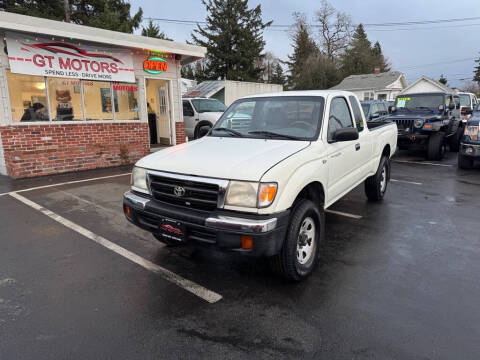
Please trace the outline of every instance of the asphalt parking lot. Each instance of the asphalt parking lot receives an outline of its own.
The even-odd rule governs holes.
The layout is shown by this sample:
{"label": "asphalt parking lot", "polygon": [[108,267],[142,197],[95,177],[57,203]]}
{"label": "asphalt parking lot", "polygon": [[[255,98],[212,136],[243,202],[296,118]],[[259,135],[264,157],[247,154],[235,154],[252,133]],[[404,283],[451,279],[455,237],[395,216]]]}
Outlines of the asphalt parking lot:
{"label": "asphalt parking lot", "polygon": [[0,178],[0,359],[77,359],[246,358],[405,359],[478,359],[480,352],[480,169],[469,171],[456,170],[456,154],[448,153],[445,161],[434,163],[400,153],[392,164],[392,180],[383,203],[367,203],[361,186],[337,203],[327,215],[327,240],[322,247],[321,264],[307,281],[297,284],[288,283],[271,273],[264,261],[186,247],[171,249],[159,243],[149,234],[128,223],[122,213],[121,196],[129,187],[128,167],[19,181]]}

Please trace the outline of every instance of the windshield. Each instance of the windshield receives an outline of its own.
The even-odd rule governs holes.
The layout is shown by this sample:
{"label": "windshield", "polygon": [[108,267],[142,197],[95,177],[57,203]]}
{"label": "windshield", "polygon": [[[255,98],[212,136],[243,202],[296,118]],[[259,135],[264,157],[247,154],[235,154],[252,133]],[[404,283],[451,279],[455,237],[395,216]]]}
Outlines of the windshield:
{"label": "windshield", "polygon": [[461,94],[459,95],[460,99],[460,105],[463,106],[469,106],[469,108],[471,104],[470,101],[470,95],[466,94]]}
{"label": "windshield", "polygon": [[210,136],[238,136],[256,138],[288,139],[297,140],[314,140],[318,134],[323,114],[324,104],[324,97],[298,96],[282,96],[277,97],[254,98],[239,100],[232,104],[219,120],[211,132]]}
{"label": "windshield", "polygon": [[480,112],[480,102],[476,105],[475,110],[475,111]]}
{"label": "windshield", "polygon": [[370,105],[371,104],[361,104],[364,115],[367,116],[369,111]]}
{"label": "windshield", "polygon": [[195,99],[190,101],[192,102],[192,103],[198,113],[211,112],[223,112],[226,110],[226,106],[222,103],[219,101],[215,99]]}
{"label": "windshield", "polygon": [[440,94],[431,95],[427,94],[423,95],[410,95],[401,97],[397,97],[395,105],[397,109],[403,109],[405,108],[410,110],[419,109],[431,109],[437,110],[440,105],[444,105],[444,96]]}

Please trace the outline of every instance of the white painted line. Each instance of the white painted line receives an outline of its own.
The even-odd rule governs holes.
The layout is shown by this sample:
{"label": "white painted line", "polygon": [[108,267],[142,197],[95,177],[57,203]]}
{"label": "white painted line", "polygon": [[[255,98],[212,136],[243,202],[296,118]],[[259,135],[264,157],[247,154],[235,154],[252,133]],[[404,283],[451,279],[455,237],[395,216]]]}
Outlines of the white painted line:
{"label": "white painted line", "polygon": [[9,194],[16,199],[56,221],[61,224],[80,234],[106,248],[154,273],[159,275],[166,280],[171,282],[210,303],[214,303],[222,299],[221,295],[201,286],[149,261],[126,249],[74,223],[28,199],[14,192]]}
{"label": "white painted line", "polygon": [[398,160],[393,160],[394,162],[401,163],[422,164],[420,165],[442,166],[445,167],[451,167],[454,165],[448,164],[443,164],[427,162],[417,161]]}
{"label": "white painted line", "polygon": [[125,173],[121,174],[114,175],[99,177],[72,181],[52,184],[29,188],[25,189],[16,190],[11,192],[5,193],[0,194],[0,196],[8,195],[14,193],[19,193],[31,191],[36,190],[53,187],[65,185],[74,184],[92,181],[99,180],[107,179],[124,176],[131,175],[131,173]]}
{"label": "white painted line", "polygon": [[417,182],[409,181],[394,179],[390,179],[390,181],[395,182],[410,184],[415,185],[420,185],[420,186],[424,184]]}
{"label": "white painted line", "polygon": [[325,212],[341,216],[343,216],[355,219],[361,219],[362,217],[363,216],[348,213],[337,211],[327,209]]}

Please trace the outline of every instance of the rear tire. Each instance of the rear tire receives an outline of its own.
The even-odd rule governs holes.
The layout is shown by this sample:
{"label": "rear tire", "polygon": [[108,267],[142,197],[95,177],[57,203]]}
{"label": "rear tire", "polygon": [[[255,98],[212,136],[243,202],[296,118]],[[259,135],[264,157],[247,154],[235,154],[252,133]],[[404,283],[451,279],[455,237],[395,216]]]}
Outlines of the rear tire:
{"label": "rear tire", "polygon": [[309,200],[301,199],[294,207],[291,214],[286,236],[280,253],[270,258],[270,264],[273,270],[287,279],[293,281],[301,281],[310,275],[318,263],[319,257],[319,247],[324,239],[325,219],[323,206],[318,206]]}
{"label": "rear tire", "polygon": [[449,147],[451,152],[458,152],[460,147],[460,143],[463,133],[463,128],[459,126],[455,134],[450,140]]}
{"label": "rear tire", "polygon": [[378,201],[382,200],[384,196],[387,189],[389,178],[390,180],[390,161],[387,156],[383,156],[380,161],[379,166],[375,175],[368,177],[365,181],[364,185],[365,189],[365,193],[367,197],[370,201]]}
{"label": "rear tire", "polygon": [[163,238],[161,235],[153,233],[151,234],[159,241],[163,243],[169,247],[180,247],[185,245],[185,243],[172,240],[170,240]]}
{"label": "rear tire", "polygon": [[461,169],[469,169],[473,168],[474,162],[475,161],[471,158],[467,156],[465,156],[459,153],[458,156],[458,168]]}
{"label": "rear tire", "polygon": [[432,134],[429,139],[427,151],[427,159],[430,160],[442,160],[445,154],[445,148],[444,139],[445,135],[444,132],[439,132]]}

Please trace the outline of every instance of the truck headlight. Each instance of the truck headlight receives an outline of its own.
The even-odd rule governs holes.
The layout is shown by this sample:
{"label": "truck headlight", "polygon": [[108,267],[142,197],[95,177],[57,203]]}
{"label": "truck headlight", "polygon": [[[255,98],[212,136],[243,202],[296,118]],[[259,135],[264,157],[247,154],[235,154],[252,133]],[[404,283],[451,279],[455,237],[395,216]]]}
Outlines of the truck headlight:
{"label": "truck headlight", "polygon": [[464,134],[465,136],[469,136],[471,139],[472,140],[478,140],[479,138],[479,131],[480,127],[478,125],[472,126],[473,125],[469,125],[465,127]]}
{"label": "truck headlight", "polygon": [[418,119],[414,121],[414,126],[417,128],[421,128],[423,126],[424,122],[423,120],[419,119]]}
{"label": "truck headlight", "polygon": [[274,200],[277,190],[277,183],[264,183],[240,181],[230,181],[226,197],[225,204],[227,205],[253,208],[257,207],[261,208],[269,206]]}
{"label": "truck headlight", "polygon": [[140,192],[149,193],[148,189],[147,180],[147,173],[146,169],[138,167],[134,167],[132,171],[131,184],[133,190],[140,191]]}

